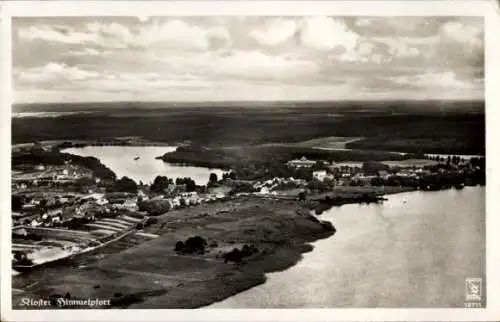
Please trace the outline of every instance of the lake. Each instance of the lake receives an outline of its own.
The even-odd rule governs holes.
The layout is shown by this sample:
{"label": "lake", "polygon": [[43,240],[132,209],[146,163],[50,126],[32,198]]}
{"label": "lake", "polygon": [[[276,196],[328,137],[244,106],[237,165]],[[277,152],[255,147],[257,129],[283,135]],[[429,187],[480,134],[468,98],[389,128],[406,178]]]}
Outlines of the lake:
{"label": "lake", "polygon": [[319,308],[382,307],[386,308],[421,307],[464,307],[465,278],[470,277],[481,277],[485,283],[485,187],[466,187],[462,190],[453,189],[435,192],[411,192],[392,195],[384,203],[367,205],[353,204],[333,208],[318,217],[332,222],[338,230],[334,236],[313,243],[314,251],[302,255],[303,259],[296,265],[284,271],[267,274],[267,281],[261,285],[209,306],[206,308]]}
{"label": "lake", "polygon": [[[199,185],[205,185],[209,179],[210,173],[216,173],[219,179],[225,171],[221,169],[211,169],[202,167],[188,166],[182,166],[166,163],[161,160],[155,158],[169,152],[175,151],[177,147],[171,147],[163,146],[159,147],[147,146],[88,146],[81,148],[70,148],[62,150],[63,152],[81,156],[92,156],[97,158],[105,165],[115,172],[118,178],[126,176],[137,182],[141,181],[146,184],[151,183],[156,176],[160,175],[175,179],[179,177],[190,177]],[[136,156],[140,158],[135,160]]]}

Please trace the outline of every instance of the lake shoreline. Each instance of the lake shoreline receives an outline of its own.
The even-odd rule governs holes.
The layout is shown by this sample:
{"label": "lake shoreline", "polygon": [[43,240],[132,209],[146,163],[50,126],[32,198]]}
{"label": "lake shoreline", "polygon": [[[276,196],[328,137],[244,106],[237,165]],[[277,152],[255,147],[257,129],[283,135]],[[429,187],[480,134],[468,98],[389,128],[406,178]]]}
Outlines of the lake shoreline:
{"label": "lake shoreline", "polygon": [[[114,253],[82,270],[71,267],[54,268],[57,276],[48,277],[46,284],[37,286],[34,293],[39,296],[55,292],[62,294],[74,291],[74,285],[88,285],[89,289],[82,289],[78,297],[97,296],[104,298],[115,298],[113,308],[197,308],[207,306],[266,282],[266,273],[283,271],[297,264],[302,258],[302,254],[312,250],[310,243],[335,235],[335,227],[310,214],[307,203],[301,204],[296,196],[290,195],[288,200],[258,196],[239,197],[223,202],[175,210],[156,217],[158,222],[143,229],[146,233],[157,235],[156,239]],[[352,203],[377,202],[385,200],[384,195],[419,190],[414,187],[370,187],[344,186],[323,194],[311,194],[307,198],[321,205],[321,212],[334,207]],[[185,256],[174,252],[174,244],[194,236],[200,236],[216,244],[207,254]],[[224,263],[222,256],[235,248],[240,249],[245,245],[256,246],[260,252],[246,259],[243,265]],[[113,279],[109,280],[108,275],[131,283],[131,285],[114,285]],[[97,283],[98,288],[91,289],[93,283]],[[327,196],[332,199],[325,203]]]}
{"label": "lake shoreline", "polygon": [[[108,254],[102,259],[93,261],[84,268],[79,268],[78,262],[101,257],[100,253],[106,253],[113,245],[95,254],[82,256],[71,265],[45,267],[13,277],[13,288],[24,289],[24,293],[13,295],[14,308],[21,298],[28,295],[46,297],[50,294],[72,294],[72,298],[84,298],[90,296],[102,298],[114,298],[112,308],[199,308],[222,300],[265,282],[265,274],[285,270],[300,261],[303,253],[312,251],[311,242],[334,235],[332,228],[306,212],[301,212],[297,201],[264,199],[243,196],[232,200],[177,210],[156,217],[158,222],[145,228],[144,232],[159,236],[154,239],[120,251]],[[209,247],[204,255],[179,255],[174,250],[175,243],[197,234],[218,245],[213,248]],[[243,245],[255,245],[259,252],[244,260],[241,264],[225,263],[221,256],[234,248],[241,249]],[[26,289],[22,285],[31,285],[35,281],[43,281]],[[123,280],[128,283],[115,283],[116,278]],[[115,294],[123,294],[117,299]],[[76,292],[75,285],[80,285]],[[178,218],[184,218],[179,223]]]}
{"label": "lake shoreline", "polygon": [[[245,260],[241,265],[228,263],[230,269],[216,274],[211,278],[199,282],[185,283],[165,294],[165,298],[150,298],[141,303],[133,304],[128,308],[138,308],[194,309],[205,307],[262,284],[266,282],[266,274],[283,271],[296,265],[302,258],[302,254],[313,251],[312,242],[334,236],[335,230],[305,211],[300,211],[304,208],[295,201],[266,199],[248,196],[220,204],[225,208],[238,205],[243,213],[251,209],[263,212],[269,212],[267,216],[254,218],[244,218],[245,221],[259,219],[250,229],[228,232],[232,239],[223,241],[237,246],[245,243],[256,245],[260,249],[259,253]],[[275,235],[268,235],[269,230],[275,230]],[[293,225],[288,225],[286,221],[292,221]],[[177,217],[176,213],[170,215]]]}
{"label": "lake shoreline", "polygon": [[[67,273],[57,273],[58,277],[47,276],[47,285],[37,285],[34,295],[46,294],[47,289],[55,290],[60,294],[67,292],[74,293],[73,283],[83,278],[86,283],[100,285],[99,291],[92,290],[85,296],[113,297],[113,294],[123,294],[120,299],[115,299],[112,308],[159,309],[194,309],[208,306],[265,283],[267,279],[265,274],[284,271],[296,265],[302,260],[303,254],[313,251],[311,243],[334,236],[335,232],[330,230],[315,216],[297,201],[249,196],[242,196],[237,198],[223,202],[176,210],[157,217],[157,223],[145,228],[144,232],[159,235],[157,239],[113,254],[81,271],[72,267],[54,268]],[[190,260],[194,261],[194,271],[183,272],[186,256],[180,256],[172,251],[176,241],[195,234],[204,237],[210,242],[216,241],[219,245],[204,255],[189,255]],[[256,245],[259,250],[258,254],[249,258],[241,265],[225,263],[218,253],[226,251],[234,247],[239,248],[244,244]],[[120,285],[108,284],[106,276],[111,273],[131,283],[132,287]],[[146,284],[139,279],[141,275],[154,277],[161,284],[153,284],[150,277]],[[396,194],[413,191],[403,189],[390,189],[384,195]],[[16,276],[12,280],[22,280],[23,276]],[[14,288],[23,288],[15,283]],[[15,296],[26,296],[25,292]],[[171,267],[180,267],[178,271]],[[166,279],[162,283],[162,275]],[[346,187],[352,189],[359,187]],[[183,218],[179,223],[178,218]]]}
{"label": "lake shoreline", "polygon": [[137,183],[152,184],[157,176],[166,176],[173,179],[189,177],[195,181],[198,186],[207,185],[211,173],[215,173],[219,179],[226,171],[223,169],[214,167],[210,168],[184,165],[172,164],[163,162],[155,158],[157,154],[175,150],[178,147],[172,146],[146,146],[142,145],[130,146],[114,145],[116,146],[90,146],[66,148],[59,150],[64,153],[83,156],[91,156],[96,158],[109,167],[116,173],[117,179],[126,176],[133,180]]}
{"label": "lake shoreline", "polygon": [[310,196],[304,206],[309,209],[314,211],[316,215],[319,215],[333,207],[337,207],[348,204],[369,204],[382,202],[388,200],[384,196],[407,192],[418,191],[417,187],[405,186],[399,187],[335,187],[332,191],[321,193],[317,193]]}
{"label": "lake shoreline", "polygon": [[[123,293],[123,299],[116,300],[112,308],[152,309],[156,308],[175,309],[194,309],[208,306],[265,283],[267,274],[287,270],[300,262],[304,254],[315,250],[311,243],[334,236],[335,232],[329,229],[317,217],[310,214],[307,208],[295,201],[263,198],[251,196],[244,196],[229,201],[189,208],[176,210],[157,217],[158,223],[145,228],[144,232],[160,235],[150,246],[148,242],[112,255],[102,263],[95,266],[93,283],[101,284],[99,276],[105,271],[113,271],[117,264],[127,262],[122,256],[127,255],[141,259],[158,257],[173,248],[174,240],[168,235],[183,236],[193,235],[193,222],[200,224],[199,219],[208,213],[211,218],[207,218],[202,228],[195,229],[197,234],[231,247],[240,247],[243,243],[256,245],[261,250],[259,254],[248,259],[242,265],[230,264],[223,264],[222,259],[215,259],[220,262],[210,266],[214,258],[200,258],[199,261],[208,261],[209,265],[196,270],[196,275],[203,275],[202,280],[186,281],[182,275],[175,272],[166,272],[160,267],[147,274],[156,274],[160,272],[169,276],[169,288],[160,288],[130,292],[113,285],[104,296],[109,296],[113,293]],[[213,234],[213,226],[219,220],[212,220],[220,214],[225,214],[231,207],[234,211],[227,214],[236,217],[237,221],[241,220],[254,222],[251,228],[234,230]],[[174,218],[187,218],[177,227],[171,227],[166,231],[163,224]],[[183,258],[170,253],[167,257],[170,265],[182,262]],[[71,292],[71,282],[61,283],[66,288],[58,293]],[[125,274],[121,278],[128,276],[130,283],[135,284],[135,272],[130,275]],[[395,194],[409,191],[393,189],[386,194]],[[275,234],[268,235],[268,230],[275,230]],[[259,216],[260,212],[266,212],[266,216]],[[68,279],[75,279],[70,272]],[[73,269],[67,268],[72,272],[78,274]],[[253,217],[248,217],[250,211]]]}
{"label": "lake shoreline", "polygon": [[[144,302],[133,304],[127,308],[134,309],[196,309],[205,307],[224,300],[230,297],[265,283],[267,279],[266,274],[284,271],[296,265],[302,258],[302,254],[313,251],[313,247],[308,243],[306,244],[292,244],[284,246],[279,246],[274,249],[274,254],[268,255],[253,259],[248,262],[237,272],[228,273],[227,275],[222,274],[216,277],[200,283],[183,283],[178,289],[166,293],[167,298],[148,298]],[[308,241],[313,242],[323,238],[331,237],[327,235],[317,239]]]}
{"label": "lake shoreline", "polygon": [[[485,277],[484,204],[484,187],[477,186],[458,190],[452,189],[432,192],[412,191],[392,194],[383,205],[369,205],[361,206],[354,204],[334,208],[320,216],[335,223],[339,231],[333,238],[323,239],[313,243],[314,249],[291,269],[268,276],[265,284],[209,307],[214,309],[261,308],[313,308],[392,307],[401,305],[408,308],[427,307],[462,307],[464,299],[462,288],[451,288],[469,276]],[[422,293],[421,284],[432,280],[437,282],[437,287]],[[457,203],[463,211],[458,217],[456,210],[446,211]],[[391,291],[376,296],[388,284]],[[370,290],[365,294],[358,294],[361,289]]]}

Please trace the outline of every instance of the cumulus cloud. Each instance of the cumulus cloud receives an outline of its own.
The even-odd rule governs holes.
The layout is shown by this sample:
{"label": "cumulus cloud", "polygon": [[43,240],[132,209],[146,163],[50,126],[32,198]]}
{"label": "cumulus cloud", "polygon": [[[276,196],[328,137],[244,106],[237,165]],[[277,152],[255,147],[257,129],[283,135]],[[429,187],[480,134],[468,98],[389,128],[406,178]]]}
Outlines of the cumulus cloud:
{"label": "cumulus cloud", "polygon": [[145,16],[138,16],[137,19],[141,22],[147,22],[149,19],[149,17]]}
{"label": "cumulus cloud", "polygon": [[229,41],[229,35],[227,31],[221,27],[217,27],[205,29],[198,26],[189,25],[181,20],[171,20],[162,24],[155,24],[152,28],[146,27],[141,28],[135,39],[135,43],[142,46],[161,45],[168,47],[187,49],[194,49],[207,50],[213,47],[225,46]]}
{"label": "cumulus cloud", "polygon": [[274,46],[284,42],[292,37],[297,31],[298,24],[294,19],[286,18],[279,18],[274,20],[269,20],[268,23],[263,26],[260,26],[254,29],[250,32],[250,36],[261,44],[270,46]]}
{"label": "cumulus cloud", "polygon": [[344,23],[338,19],[327,17],[310,17],[301,21],[300,27],[300,33],[302,44],[318,50],[332,50],[339,47],[346,51],[348,51],[355,47],[359,39],[359,35],[348,29]]}
{"label": "cumulus cloud", "polygon": [[359,38],[357,43],[355,47],[351,48],[343,54],[339,58],[341,62],[348,62],[352,63],[354,62],[361,63],[374,62],[378,64],[385,64],[391,61],[394,55],[390,52],[390,48],[383,43],[374,41],[369,39],[363,39]]}
{"label": "cumulus cloud", "polygon": [[418,37],[425,37],[433,34],[438,26],[446,21],[447,18],[443,17],[417,17],[393,17],[389,18],[385,17],[362,17],[355,19],[354,26],[356,27],[355,30],[364,36],[372,37],[383,36],[397,36],[401,37],[405,36]]}
{"label": "cumulus cloud", "polygon": [[418,40],[406,37],[397,38],[385,37],[377,37],[372,39],[375,42],[386,46],[387,50],[387,54],[392,57],[401,58],[416,58],[422,54],[418,47],[420,47],[427,42],[431,44],[435,43],[435,38],[434,40],[426,38],[424,39],[418,39]]}
{"label": "cumulus cloud", "polygon": [[39,39],[43,41],[60,43],[73,44],[98,43],[99,40],[96,34],[74,31],[66,28],[62,29],[57,29],[48,25],[42,25],[40,26],[32,26],[27,28],[23,28],[19,29],[18,33],[18,37],[22,40],[30,41]]}
{"label": "cumulus cloud", "polygon": [[442,25],[441,30],[443,36],[449,40],[466,46],[470,46],[474,48],[478,48],[482,46],[483,42],[482,36],[483,30],[482,26],[478,25],[474,25],[461,23],[456,21],[451,21],[453,22],[448,22]]}
{"label": "cumulus cloud", "polygon": [[162,23],[156,23],[147,26],[143,26],[133,29],[119,23],[113,22],[109,23],[93,22],[89,22],[77,30],[55,28],[48,25],[38,27],[34,26],[19,29],[18,34],[19,39],[28,41],[37,40],[58,43],[88,45],[95,45],[117,49],[122,49],[132,46],[137,46],[146,47],[155,45],[185,49],[195,49],[206,50],[215,45],[218,40],[225,44],[230,41],[228,32],[224,29],[220,27],[205,29],[198,26],[193,26],[186,23],[179,19],[172,19]]}
{"label": "cumulus cloud", "polygon": [[482,79],[466,79],[460,78],[457,74],[452,71],[444,71],[439,73],[433,73],[429,72],[415,75],[408,75],[391,78],[388,80],[400,86],[403,89],[407,89],[409,93],[409,98],[413,97],[435,99],[475,99],[483,97],[484,87],[484,83]]}
{"label": "cumulus cloud", "polygon": [[207,55],[205,62],[200,64],[199,68],[202,68],[205,73],[213,74],[217,77],[225,76],[240,77],[246,79],[251,79],[264,81],[269,80],[279,80],[291,82],[312,77],[319,72],[318,65],[310,61],[295,59],[283,56],[270,56],[258,51],[245,52],[241,51],[232,52],[228,55]]}
{"label": "cumulus cloud", "polygon": [[482,81],[484,68],[483,20],[478,18],[384,17],[347,18],[313,16],[309,17],[169,17],[73,18],[64,20],[17,18],[13,20],[14,45],[13,80],[18,98],[25,99],[58,100],[73,97],[70,93],[82,92],[81,98],[126,100],[133,91],[133,99],[183,100],[254,99],[324,99],[442,97],[444,91],[449,97],[482,98],[484,85]]}
{"label": "cumulus cloud", "polygon": [[96,78],[100,75],[95,72],[83,70],[77,67],[69,66],[62,64],[50,62],[44,66],[32,68],[20,71],[16,74],[17,78],[20,82],[33,83],[38,83],[45,82],[49,83],[57,81],[82,81]]}

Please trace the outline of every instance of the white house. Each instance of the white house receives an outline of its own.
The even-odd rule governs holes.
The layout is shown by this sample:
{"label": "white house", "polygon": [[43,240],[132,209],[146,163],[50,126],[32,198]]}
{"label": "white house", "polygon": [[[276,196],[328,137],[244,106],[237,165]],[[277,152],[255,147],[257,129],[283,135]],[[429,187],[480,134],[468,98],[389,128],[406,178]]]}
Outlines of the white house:
{"label": "white house", "polygon": [[290,166],[298,168],[303,167],[312,167],[315,163],[316,165],[316,161],[310,160],[304,157],[300,158],[302,159],[288,161],[287,164]]}
{"label": "white house", "polygon": [[200,204],[200,199],[198,195],[197,194],[193,194],[187,199],[189,200],[189,204],[193,205],[198,204]]}
{"label": "white house", "polygon": [[402,170],[396,173],[397,176],[406,177],[415,177],[416,175],[417,174],[410,172],[412,171],[406,170]]}
{"label": "white house", "polygon": [[123,202],[123,206],[124,208],[128,208],[135,209],[137,206],[137,200],[135,199],[126,199],[124,203]]}
{"label": "white house", "polygon": [[97,205],[102,205],[100,206],[108,204],[109,202],[107,199],[103,198],[99,198],[95,201]]}
{"label": "white house", "polygon": [[320,181],[325,181],[323,180],[327,177],[327,173],[326,170],[318,170],[313,172],[313,178],[314,178]]}
{"label": "white house", "polygon": [[173,207],[177,207],[180,206],[180,199],[179,197],[175,197],[172,201]]}
{"label": "white house", "polygon": [[351,178],[354,180],[365,180],[369,177],[361,173],[358,173]]}

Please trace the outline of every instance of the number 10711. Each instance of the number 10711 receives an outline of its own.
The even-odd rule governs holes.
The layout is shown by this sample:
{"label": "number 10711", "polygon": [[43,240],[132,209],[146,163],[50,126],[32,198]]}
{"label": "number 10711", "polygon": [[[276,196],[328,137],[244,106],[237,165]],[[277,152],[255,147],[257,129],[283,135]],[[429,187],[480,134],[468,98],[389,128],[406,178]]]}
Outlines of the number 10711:
{"label": "number 10711", "polygon": [[468,308],[481,308],[482,306],[481,302],[465,302],[465,307]]}

